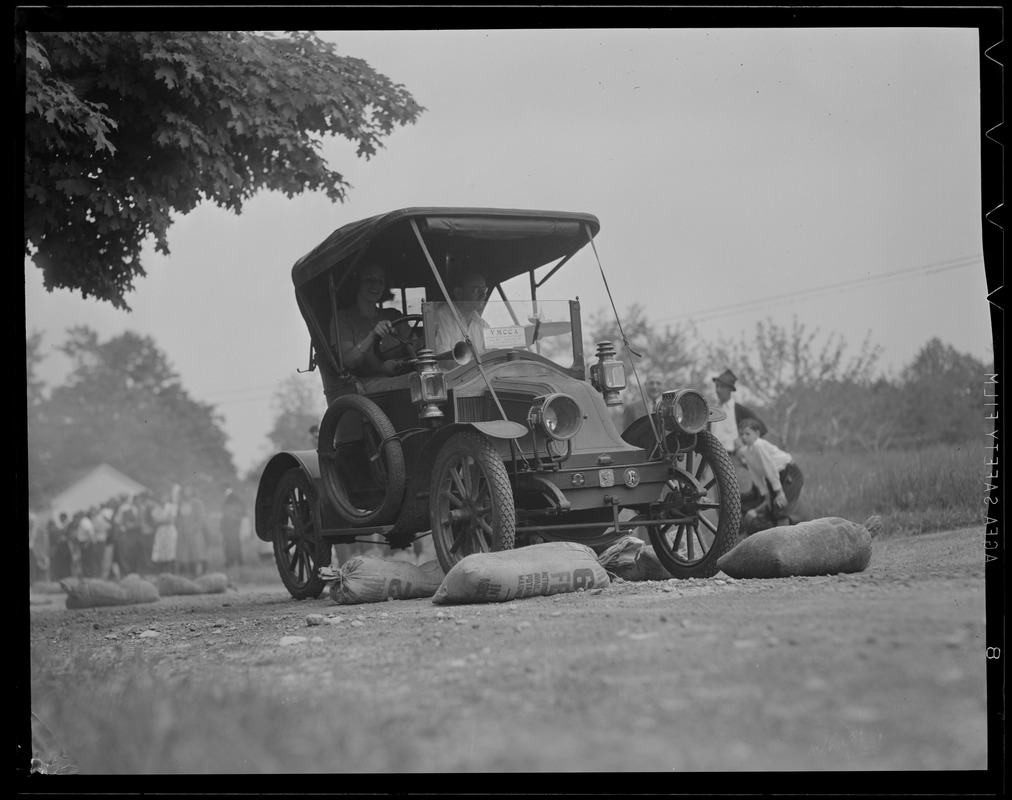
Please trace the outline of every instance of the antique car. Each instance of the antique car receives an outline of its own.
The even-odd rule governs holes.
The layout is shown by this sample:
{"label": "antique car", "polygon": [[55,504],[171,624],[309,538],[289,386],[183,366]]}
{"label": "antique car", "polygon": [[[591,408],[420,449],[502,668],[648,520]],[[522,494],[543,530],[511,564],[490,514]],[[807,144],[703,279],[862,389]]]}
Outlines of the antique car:
{"label": "antique car", "polygon": [[[260,479],[255,506],[255,532],[261,540],[272,542],[279,574],[293,598],[318,597],[325,585],[318,569],[330,566],[331,544],[370,542],[403,549],[429,534],[444,572],[467,555],[549,541],[576,541],[600,551],[631,531],[645,532],[661,564],[675,577],[705,577],[717,572],[716,560],[737,542],[741,511],[735,469],[707,426],[720,415],[695,388],[668,388],[655,409],[620,433],[609,410],[623,403],[623,393],[639,397],[612,342],[598,342],[590,359],[585,355],[579,299],[549,299],[541,289],[561,269],[581,269],[588,280],[604,276],[593,242],[601,224],[594,215],[583,213],[470,208],[405,208],[342,226],[292,268],[296,299],[311,338],[310,368],[318,367],[334,391],[320,424],[317,450],[281,452],[270,458]],[[409,371],[392,377],[360,378],[344,367],[332,322],[339,310],[354,303],[357,272],[367,263],[383,264],[399,318],[375,348],[381,358],[401,357]],[[477,335],[464,322],[465,311],[449,289],[455,270],[480,271],[488,286],[477,305],[482,324]],[[453,346],[437,351],[437,327],[450,319]]]}

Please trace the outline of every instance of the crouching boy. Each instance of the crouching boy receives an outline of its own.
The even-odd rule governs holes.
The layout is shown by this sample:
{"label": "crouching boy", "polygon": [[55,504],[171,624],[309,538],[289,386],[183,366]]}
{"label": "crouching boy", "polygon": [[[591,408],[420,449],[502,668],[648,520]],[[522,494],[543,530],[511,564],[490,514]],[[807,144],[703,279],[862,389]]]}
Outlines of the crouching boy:
{"label": "crouching boy", "polygon": [[790,455],[760,436],[760,422],[755,419],[744,419],[739,427],[739,434],[743,446],[740,452],[754,484],[762,498],[760,505],[748,511],[743,518],[742,525],[746,535],[780,525],[796,524],[804,519],[799,506],[799,499],[803,482],[802,472]]}

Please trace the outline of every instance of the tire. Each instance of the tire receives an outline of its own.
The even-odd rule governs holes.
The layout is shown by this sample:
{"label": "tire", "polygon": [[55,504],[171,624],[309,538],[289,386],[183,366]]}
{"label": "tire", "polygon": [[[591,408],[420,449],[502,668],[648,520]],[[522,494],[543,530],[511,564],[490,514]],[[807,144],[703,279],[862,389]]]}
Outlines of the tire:
{"label": "tire", "polygon": [[[393,521],[402,503],[405,485],[405,463],[401,444],[388,417],[371,399],[358,395],[346,395],[336,399],[329,407],[321,422],[318,443],[319,466],[326,499],[349,525],[381,525]],[[350,428],[357,435],[338,443],[338,434],[345,438]]]}
{"label": "tire", "polygon": [[281,475],[274,493],[271,518],[273,547],[276,565],[283,583],[296,600],[318,598],[326,585],[319,575],[319,567],[330,562],[330,548],[323,543],[319,536],[318,498],[310,480],[298,467],[289,470]]}
{"label": "tire", "polygon": [[686,454],[684,469],[698,480],[706,490],[706,495],[699,497],[671,492],[666,496],[679,498],[668,507],[667,513],[673,516],[691,517],[692,521],[664,526],[649,526],[649,536],[659,561],[676,578],[709,577],[717,573],[717,560],[737,544],[740,536],[741,504],[736,472],[726,450],[708,430],[696,434],[696,445]]}
{"label": "tire", "polygon": [[436,458],[430,488],[430,520],[436,553],[444,574],[466,556],[478,552],[510,550],[515,546],[516,515],[513,494],[504,463],[487,438],[475,431],[465,431],[452,435],[441,448]]}

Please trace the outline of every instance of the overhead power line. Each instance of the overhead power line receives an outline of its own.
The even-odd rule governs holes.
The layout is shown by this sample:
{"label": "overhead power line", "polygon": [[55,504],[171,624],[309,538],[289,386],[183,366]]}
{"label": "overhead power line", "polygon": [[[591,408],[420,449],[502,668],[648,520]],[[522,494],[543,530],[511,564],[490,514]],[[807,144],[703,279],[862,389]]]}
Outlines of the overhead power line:
{"label": "overhead power line", "polygon": [[[717,317],[762,310],[778,305],[829,293],[922,274],[928,275],[980,264],[982,260],[981,253],[893,271],[780,294],[706,309],[690,313],[658,318],[655,322],[668,322],[676,320],[706,321]],[[204,401],[216,406],[225,406],[256,402],[263,402],[273,398],[278,388],[278,383],[223,390],[204,394]]]}
{"label": "overhead power line", "polygon": [[778,305],[834,292],[917,275],[927,275],[981,264],[982,257],[979,253],[975,255],[941,261],[893,271],[805,289],[701,310],[689,313],[660,318],[656,322],[683,320],[705,321],[716,317],[763,310]]}

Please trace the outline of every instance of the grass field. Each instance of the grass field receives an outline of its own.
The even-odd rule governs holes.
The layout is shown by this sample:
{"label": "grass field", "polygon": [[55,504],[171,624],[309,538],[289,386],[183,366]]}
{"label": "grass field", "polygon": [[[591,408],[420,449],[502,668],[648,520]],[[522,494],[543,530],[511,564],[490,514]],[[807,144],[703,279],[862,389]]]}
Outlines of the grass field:
{"label": "grass field", "polygon": [[874,514],[882,515],[883,524],[882,535],[921,533],[983,524],[987,507],[984,501],[985,478],[989,469],[984,463],[990,459],[982,443],[970,443],[960,446],[935,445],[918,451],[886,452],[875,454],[793,453],[806,478],[801,495],[813,517],[837,516],[859,522]]}

